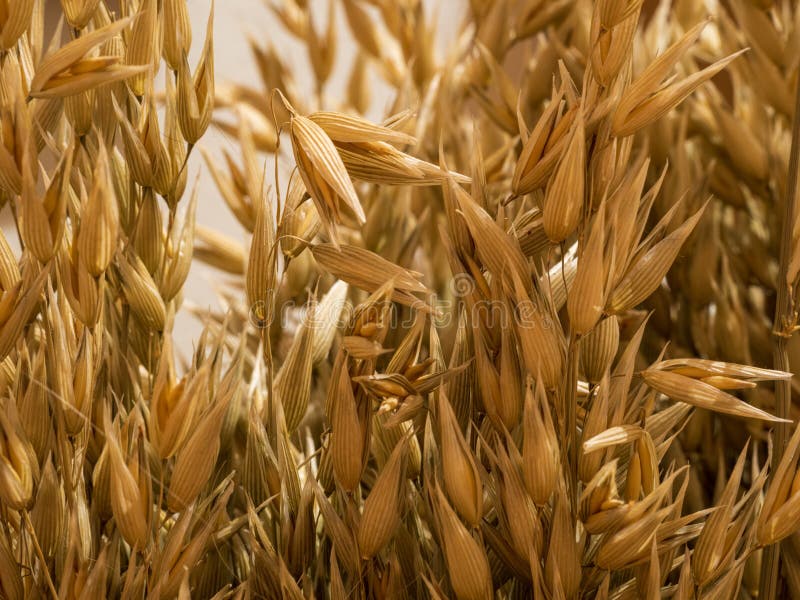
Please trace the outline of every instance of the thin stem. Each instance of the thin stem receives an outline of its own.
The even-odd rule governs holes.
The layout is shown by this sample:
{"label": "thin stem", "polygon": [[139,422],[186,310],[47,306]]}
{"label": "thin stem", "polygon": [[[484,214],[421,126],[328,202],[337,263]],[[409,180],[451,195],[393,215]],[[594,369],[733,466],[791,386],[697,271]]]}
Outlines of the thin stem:
{"label": "thin stem", "polygon": [[[788,267],[792,257],[792,236],[796,214],[796,206],[800,192],[798,188],[798,172],[800,168],[800,80],[796,90],[795,108],[792,126],[792,139],[782,229],[780,253],[780,271],[778,283],[777,298],[773,329],[775,339],[773,349],[773,367],[788,372],[789,362],[787,347],[793,321],[793,282],[787,282]],[[780,584],[780,544],[773,544],[766,548],[762,565],[759,595],[760,600],[770,600],[777,597]],[[791,380],[779,380],[775,385],[776,415],[783,419],[789,419],[791,406]],[[789,435],[789,423],[781,422],[776,426],[774,451],[772,459],[772,472],[774,473],[781,460]]]}
{"label": "thin stem", "polygon": [[567,427],[567,440],[569,473],[570,498],[573,514],[577,514],[578,502],[578,454],[579,456],[577,433],[577,391],[579,347],[580,341],[573,332],[570,337],[567,359],[567,368],[565,398]]}
{"label": "thin stem", "polygon": [[34,548],[41,564],[41,568],[43,572],[50,591],[54,599],[58,600],[59,596],[57,592],[50,574],[44,554],[39,544],[34,528],[27,510],[22,510],[22,516],[26,527],[29,531]]}

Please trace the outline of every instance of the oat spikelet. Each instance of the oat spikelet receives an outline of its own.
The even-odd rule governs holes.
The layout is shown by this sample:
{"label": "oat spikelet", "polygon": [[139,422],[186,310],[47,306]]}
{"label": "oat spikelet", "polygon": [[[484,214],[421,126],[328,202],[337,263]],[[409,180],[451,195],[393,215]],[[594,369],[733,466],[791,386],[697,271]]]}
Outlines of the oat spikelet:
{"label": "oat spikelet", "polygon": [[548,183],[544,201],[543,216],[544,229],[551,242],[560,242],[566,239],[577,227],[584,204],[586,157],[585,130],[583,117],[579,114],[572,127],[567,145],[555,170]]}
{"label": "oat spikelet", "polygon": [[480,476],[469,447],[460,430],[453,411],[444,395],[440,395],[438,410],[439,415],[441,466],[444,486],[452,504],[461,516],[473,527],[477,526],[483,514],[483,491]]}
{"label": "oat spikelet", "polygon": [[364,509],[358,531],[358,545],[362,558],[371,558],[385,546],[391,538],[400,523],[403,506],[403,488],[407,450],[407,440],[402,437],[382,469],[364,505]]}
{"label": "oat spikelet", "polygon": [[485,551],[481,544],[472,537],[452,509],[440,488],[436,487],[432,500],[440,531],[441,541],[451,585],[458,600],[487,600],[492,597],[491,575]]}

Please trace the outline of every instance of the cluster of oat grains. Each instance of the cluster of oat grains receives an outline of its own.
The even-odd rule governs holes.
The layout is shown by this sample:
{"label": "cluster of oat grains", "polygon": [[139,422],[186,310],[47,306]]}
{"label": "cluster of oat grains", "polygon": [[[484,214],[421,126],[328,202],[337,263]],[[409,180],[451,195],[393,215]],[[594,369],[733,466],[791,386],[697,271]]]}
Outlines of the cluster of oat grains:
{"label": "cluster of oat grains", "polygon": [[[261,82],[214,84],[213,12],[201,43],[192,34],[186,0],[0,0],[0,208],[8,218],[0,239],[0,591],[6,598],[656,598],[703,599],[800,597],[800,436],[792,399],[800,256],[800,93],[800,11],[791,0],[660,0],[467,0],[456,37],[438,52],[436,19],[423,0],[271,0],[274,21],[307,50],[307,60],[283,54],[264,37],[251,43]],[[187,165],[209,126],[237,142],[219,159],[204,150],[204,165],[243,231],[242,242],[194,222],[198,194],[187,188]],[[182,298],[193,257],[222,273],[219,310],[201,310]],[[173,340],[178,312],[194,313],[204,327],[188,355]],[[357,49],[343,98],[329,92],[347,40]],[[391,105],[377,120],[370,84],[377,77],[392,94]],[[197,63],[187,59],[192,44],[204,43]],[[297,83],[307,64],[313,89]],[[45,15],[59,22],[45,37]]]}

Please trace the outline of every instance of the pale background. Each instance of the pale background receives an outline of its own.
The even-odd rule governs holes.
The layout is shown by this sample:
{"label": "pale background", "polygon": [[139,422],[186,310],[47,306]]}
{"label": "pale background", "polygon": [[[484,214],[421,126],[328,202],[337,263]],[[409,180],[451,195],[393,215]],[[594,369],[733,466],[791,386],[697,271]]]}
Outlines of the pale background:
{"label": "pale background", "polygon": [[[270,0],[217,0],[214,27],[216,79],[219,86],[225,81],[235,81],[260,87],[260,80],[248,44],[248,36],[262,43],[269,40],[280,52],[286,65],[294,73],[300,90],[311,92],[313,87],[307,53],[304,46],[285,32],[270,10]],[[198,210],[198,222],[217,228],[223,233],[241,239],[242,230],[222,202],[209,175],[204,173],[200,153],[194,153],[191,168],[201,170],[200,183],[201,187]],[[355,47],[349,32],[345,16],[338,2],[337,21],[342,35],[338,42],[336,67],[326,87],[326,97],[335,98],[343,96]],[[468,0],[434,0],[425,2],[428,15],[439,23],[438,47],[441,54],[454,36]],[[195,261],[183,293],[187,300],[203,307],[217,305],[213,289],[214,280],[219,281],[219,273]],[[201,50],[211,0],[188,0],[193,30],[193,51],[194,61]],[[375,76],[372,89],[373,104],[369,116],[381,120],[391,99],[391,93]],[[196,319],[184,313],[176,322],[176,336],[185,344],[188,340],[195,339],[200,328]],[[200,143],[216,153],[225,145],[235,150],[235,143],[212,127]],[[309,0],[315,25],[321,32],[328,12],[328,0]],[[190,175],[189,182],[193,181],[194,170]],[[286,176],[280,176],[285,186]]]}
{"label": "pale background", "polygon": [[[240,82],[261,89],[261,83],[248,44],[250,37],[261,44],[268,41],[280,52],[286,65],[293,73],[299,89],[311,93],[313,88],[306,48],[284,31],[269,8],[271,0],[216,0],[214,26],[215,70],[217,85],[221,86],[226,81]],[[245,242],[243,231],[225,206],[205,168],[198,147],[190,157],[188,185],[182,204],[187,202],[195,178],[198,174],[199,196],[197,222],[212,227],[225,234]],[[220,273],[195,260],[183,291],[186,302],[201,307],[220,307],[213,289],[225,278]],[[343,96],[355,48],[343,11],[337,1],[337,21],[342,34],[338,42],[336,67],[326,87],[326,96],[332,99]],[[439,24],[437,39],[440,56],[455,34],[468,0],[430,0],[424,3],[429,17]],[[211,0],[188,0],[193,36],[190,64],[193,69],[202,50]],[[200,323],[184,309],[175,320],[175,336],[183,352],[190,352],[201,328]],[[375,75],[372,79],[372,105],[369,117],[381,121],[391,100],[391,92]],[[219,158],[221,149],[227,146],[234,156],[238,156],[235,142],[212,126],[199,144]],[[19,249],[17,237],[8,206],[0,212],[0,226],[16,253]],[[323,30],[328,12],[328,0],[309,0],[313,21],[319,32]],[[61,13],[58,0],[47,0],[48,29],[52,30]],[[264,156],[268,168],[267,173],[272,173],[272,163]],[[163,68],[156,81],[163,81]],[[283,170],[292,166],[282,161]]]}

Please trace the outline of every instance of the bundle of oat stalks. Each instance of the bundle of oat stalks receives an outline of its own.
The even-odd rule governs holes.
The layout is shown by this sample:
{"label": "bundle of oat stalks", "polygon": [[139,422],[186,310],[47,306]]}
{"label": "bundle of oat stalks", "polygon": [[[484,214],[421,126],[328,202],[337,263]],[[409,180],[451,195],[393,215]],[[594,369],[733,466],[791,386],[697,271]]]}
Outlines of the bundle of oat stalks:
{"label": "bundle of oat stalks", "polygon": [[[269,7],[284,28],[307,47],[308,57],[285,56],[263,39],[251,44],[262,82],[215,88],[211,18],[198,63],[187,60],[193,38],[185,0],[61,0],[60,8],[37,0],[0,0],[0,208],[12,218],[0,237],[0,584],[4,598],[704,598],[800,597],[800,430],[793,426],[791,362],[800,262],[799,198],[800,116],[794,100],[800,62],[800,11],[791,0],[673,0],[471,0],[455,39],[437,53],[436,21],[420,0],[275,0]],[[209,125],[238,140],[237,151],[204,162],[244,234],[236,241],[195,224],[196,195],[187,190],[187,162]],[[193,256],[224,273],[219,311],[202,311],[181,300]],[[352,35],[358,48],[344,99],[325,85],[342,59],[336,44]],[[173,343],[175,316],[181,310],[196,313],[204,328],[188,357]],[[378,119],[369,92],[377,77],[392,91],[393,103]],[[292,76],[308,64],[314,89],[303,89]],[[58,30],[44,36],[45,11],[57,11]]]}

